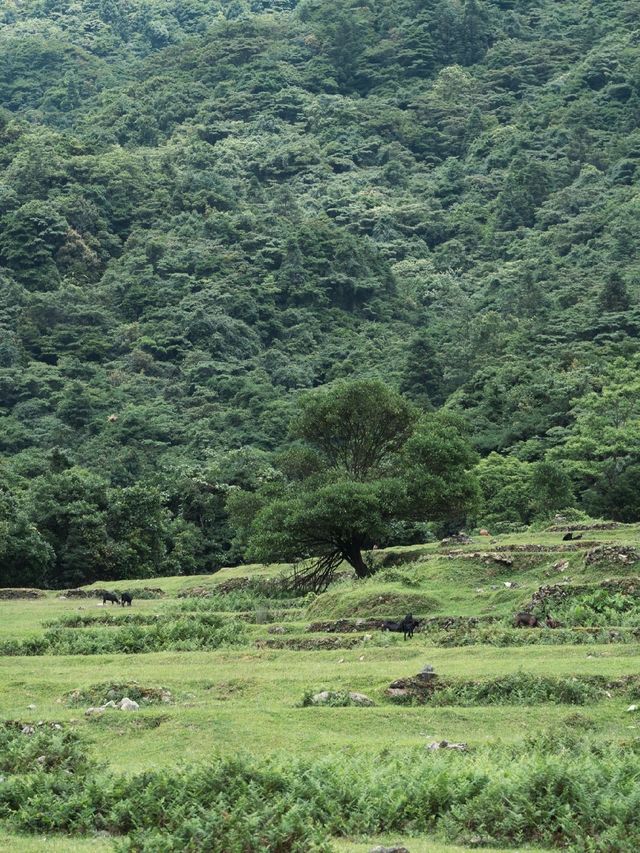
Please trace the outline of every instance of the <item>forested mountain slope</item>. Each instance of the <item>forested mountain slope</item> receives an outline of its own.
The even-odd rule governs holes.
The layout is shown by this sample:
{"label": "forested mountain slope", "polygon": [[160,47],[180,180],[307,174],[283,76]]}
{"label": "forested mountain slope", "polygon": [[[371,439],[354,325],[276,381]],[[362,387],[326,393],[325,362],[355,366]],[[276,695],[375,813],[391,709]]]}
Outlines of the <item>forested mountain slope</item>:
{"label": "forested mountain slope", "polygon": [[[0,9],[0,566],[7,582],[73,582],[102,576],[204,570],[235,559],[223,506],[229,486],[253,484],[271,475],[270,453],[286,444],[286,425],[298,394],[343,376],[380,375],[423,407],[445,406],[466,413],[476,447],[486,458],[483,475],[525,492],[544,460],[569,471],[578,507],[628,521],[640,517],[639,297],[640,3],[636,0],[357,0],[108,0],[8,2]],[[506,500],[485,510],[487,517],[505,521],[529,521],[533,504]]]}

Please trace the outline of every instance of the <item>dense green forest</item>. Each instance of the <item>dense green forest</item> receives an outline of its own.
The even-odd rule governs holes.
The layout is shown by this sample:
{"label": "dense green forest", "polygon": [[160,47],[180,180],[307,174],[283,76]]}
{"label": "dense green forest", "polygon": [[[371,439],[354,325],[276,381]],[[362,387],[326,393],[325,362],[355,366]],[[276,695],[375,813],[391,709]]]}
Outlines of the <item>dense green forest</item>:
{"label": "dense green forest", "polygon": [[29,0],[6,0],[0,11],[0,576],[1,584],[68,585],[92,579],[213,570],[243,557],[224,508],[236,487],[250,491],[279,476],[278,455],[289,442],[288,424],[301,394],[343,378],[382,378],[422,410],[447,409],[466,418],[484,498],[470,524],[519,525],[562,507],[627,521],[640,518],[640,248],[640,127],[640,0]]}

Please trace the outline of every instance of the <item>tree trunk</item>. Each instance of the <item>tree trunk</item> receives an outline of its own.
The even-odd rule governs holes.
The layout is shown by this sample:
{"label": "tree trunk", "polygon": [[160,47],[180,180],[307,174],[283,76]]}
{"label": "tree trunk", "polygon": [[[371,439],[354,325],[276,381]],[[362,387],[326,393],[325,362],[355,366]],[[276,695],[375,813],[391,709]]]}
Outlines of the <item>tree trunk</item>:
{"label": "tree trunk", "polygon": [[358,578],[362,579],[369,577],[374,574],[374,570],[372,566],[367,564],[363,558],[360,546],[353,544],[343,555],[346,562],[348,562],[354,569]]}

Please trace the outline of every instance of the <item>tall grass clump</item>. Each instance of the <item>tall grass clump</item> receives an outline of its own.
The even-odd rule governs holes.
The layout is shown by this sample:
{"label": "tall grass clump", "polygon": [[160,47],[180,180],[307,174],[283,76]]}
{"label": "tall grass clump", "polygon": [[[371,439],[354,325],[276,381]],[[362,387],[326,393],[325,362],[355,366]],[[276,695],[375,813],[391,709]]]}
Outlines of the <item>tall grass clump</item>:
{"label": "tall grass clump", "polygon": [[226,620],[217,614],[200,614],[186,614],[173,618],[160,618],[149,624],[130,624],[119,626],[82,628],[52,627],[40,636],[22,641],[11,640],[0,643],[0,655],[86,655],[119,653],[134,654],[163,651],[189,651],[208,650],[245,644],[247,640],[247,625],[239,620]]}

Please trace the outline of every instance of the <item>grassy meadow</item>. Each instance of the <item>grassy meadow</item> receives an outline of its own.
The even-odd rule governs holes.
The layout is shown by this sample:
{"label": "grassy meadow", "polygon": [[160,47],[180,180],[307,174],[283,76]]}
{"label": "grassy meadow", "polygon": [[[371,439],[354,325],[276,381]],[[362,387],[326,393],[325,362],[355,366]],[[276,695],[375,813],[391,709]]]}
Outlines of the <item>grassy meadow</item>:
{"label": "grassy meadow", "polygon": [[[375,843],[403,842],[411,852],[568,847],[575,818],[576,850],[581,846],[574,799],[563,800],[564,785],[544,783],[545,797],[557,798],[560,810],[541,826],[550,814],[547,799],[540,817],[520,815],[519,824],[506,828],[507,801],[476,827],[473,815],[461,816],[470,795],[458,792],[435,807],[433,820],[411,813],[411,798],[407,794],[397,810],[407,814],[394,825],[395,817],[365,812],[368,772],[404,760],[425,782],[431,766],[441,767],[441,780],[450,774],[473,774],[473,786],[497,784],[495,779],[524,769],[531,751],[545,764],[565,755],[568,774],[575,763],[577,778],[586,769],[605,776],[640,744],[640,713],[626,710],[640,697],[639,642],[633,630],[640,612],[632,578],[640,575],[640,563],[616,556],[615,550],[638,546],[640,530],[634,526],[587,532],[574,550],[567,550],[560,532],[510,535],[447,548],[435,544],[376,553],[375,558],[384,565],[373,579],[358,582],[343,577],[324,594],[291,601],[269,597],[268,585],[230,589],[228,580],[249,577],[270,580],[284,567],[235,567],[213,575],[112,583],[108,588],[132,591],[132,608],[102,605],[101,598],[62,598],[60,592],[48,591],[42,599],[0,600],[0,714],[5,722],[57,724],[75,736],[85,758],[123,785],[139,773],[190,772],[211,762],[234,761],[238,756],[253,768],[255,762],[274,761],[286,776],[287,762],[299,762],[309,775],[331,768],[332,778],[359,770],[363,798],[350,805],[350,822],[328,828],[331,850],[366,853]],[[106,830],[75,818],[51,824],[51,831],[39,832],[43,816],[25,816],[0,795],[0,851],[82,851],[111,849],[131,832],[135,840],[124,850],[218,849],[201,827],[196,843],[177,836],[169,844],[146,829],[105,819]],[[528,607],[532,596],[543,585],[564,584],[569,590],[586,588],[577,605],[562,603],[563,629],[516,629],[510,626],[514,612]],[[462,627],[422,626],[413,639],[356,624],[348,633],[328,630],[333,620],[399,619],[409,610],[416,618],[462,617]],[[396,700],[385,691],[396,680],[414,677],[428,663],[448,689],[424,703]],[[374,707],[303,707],[303,697],[323,690],[366,693]],[[129,713],[111,709],[87,717],[86,708],[106,701],[108,695],[143,695],[163,687],[165,701],[140,700],[140,711]],[[5,771],[33,794],[45,775],[30,758],[17,758]],[[606,578],[627,579],[631,592],[622,596],[611,593],[619,618],[594,594]],[[467,743],[467,753],[452,755],[452,750],[429,754],[426,745],[436,740]],[[593,850],[627,850],[623,833],[595,839]],[[266,850],[324,850],[307,839],[279,847],[275,841],[263,841]],[[584,559],[596,542],[614,547],[598,563]],[[6,743],[10,755],[21,755],[26,735]],[[144,586],[163,590],[162,598],[136,598]],[[252,850],[239,836],[230,836],[228,850]],[[633,778],[633,761],[625,773],[625,785]],[[382,791],[384,774],[370,785]],[[554,821],[568,826],[554,833]],[[564,772],[562,757],[553,772]],[[540,833],[527,828],[540,821]],[[402,797],[401,770],[397,796]],[[197,587],[200,595],[184,595]]]}

